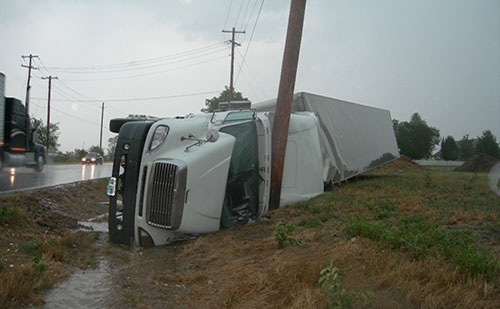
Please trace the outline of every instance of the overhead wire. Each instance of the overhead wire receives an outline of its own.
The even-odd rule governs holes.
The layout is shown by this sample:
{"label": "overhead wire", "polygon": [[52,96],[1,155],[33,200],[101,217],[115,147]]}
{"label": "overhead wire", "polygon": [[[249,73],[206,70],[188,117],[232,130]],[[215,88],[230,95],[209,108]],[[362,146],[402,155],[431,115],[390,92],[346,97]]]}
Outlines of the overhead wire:
{"label": "overhead wire", "polygon": [[241,0],[240,2],[240,6],[235,20],[233,24],[234,27],[237,27],[235,26],[239,23],[238,22],[240,15],[243,5],[243,4],[245,0]]}
{"label": "overhead wire", "polygon": [[243,29],[243,25],[245,21],[245,20],[248,10],[250,4],[250,0],[248,0],[247,3],[243,17],[241,21],[242,21],[240,25],[240,28],[238,29],[241,29],[246,30],[244,29]]}
{"label": "overhead wire", "polygon": [[122,69],[129,69],[133,67],[148,66],[154,64],[158,65],[158,63],[169,61],[173,59],[181,58],[194,55],[225,46],[222,42],[220,42],[206,46],[169,55],[158,57],[144,59],[125,62],[120,63],[100,65],[84,66],[70,66],[66,67],[60,66],[46,66],[46,68],[57,72],[64,72],[79,73],[87,71],[96,71],[97,73],[104,72],[111,70]]}
{"label": "overhead wire", "polygon": [[96,81],[106,81],[115,80],[130,79],[134,78],[143,77],[159,74],[173,71],[187,68],[208,63],[218,61],[227,58],[227,54],[223,56],[219,57],[197,62],[190,64],[162,70],[139,74],[111,77],[103,78],[81,79],[65,79],[68,81],[89,82]]}
{"label": "overhead wire", "polygon": [[[266,92],[265,92],[258,79],[255,75],[246,61],[244,61],[242,53],[238,51],[239,57],[242,59],[240,67],[245,65],[248,72],[252,77],[255,82],[261,93],[264,97],[268,97]],[[244,72],[246,71],[242,70],[242,74],[246,73]]]}
{"label": "overhead wire", "polygon": [[226,49],[226,45],[221,45],[201,53],[189,55],[185,55],[181,57],[174,59],[170,59],[161,63],[158,63],[136,66],[123,67],[104,69],[74,70],[67,69],[65,70],[57,70],[57,72],[72,74],[94,74],[115,73],[135,71],[145,70],[153,68],[163,67],[182,62],[186,62],[192,60],[209,56],[213,54],[220,53],[221,51]]}
{"label": "overhead wire", "polygon": [[[52,100],[58,101],[62,101],[85,102],[118,102],[141,101],[147,101],[167,99],[171,99],[185,97],[203,95],[215,93],[219,93],[221,90],[211,90],[213,91],[208,91],[192,93],[180,94],[164,96],[147,97],[127,98],[118,98],[96,99],[58,99],[56,98]],[[44,99],[39,97],[35,99]]]}
{"label": "overhead wire", "polygon": [[[242,62],[244,62],[246,58],[251,42],[257,25],[264,2],[264,0],[262,0],[257,16],[252,30],[251,35],[244,54]],[[240,66],[240,68],[237,74],[235,79],[235,83],[236,83],[239,77],[241,70],[242,66]]]}
{"label": "overhead wire", "polygon": [[[51,101],[65,101],[78,100],[78,97],[87,98],[91,98],[85,95],[78,91],[77,91],[65,83],[62,79],[58,79],[56,83],[52,84],[52,90],[57,93],[62,94],[63,98],[59,99],[51,98]],[[81,102],[86,104],[81,106],[92,112],[96,112],[96,109],[100,110],[102,107],[95,105],[90,102]],[[42,70],[48,75],[53,75],[46,67],[41,59],[39,59],[39,63],[40,73],[43,73]],[[56,110],[70,117],[77,119],[82,120],[81,118],[62,111],[52,105],[51,109]],[[66,89],[70,90],[73,94],[69,93],[58,85],[63,85]],[[42,99],[46,100],[49,98],[36,98],[36,97],[32,99],[37,99],[42,100]],[[74,94],[78,95],[77,98]]]}
{"label": "overhead wire", "polygon": [[[227,24],[228,19],[230,14],[233,2],[233,0],[231,0],[230,3],[226,16],[223,27],[221,28],[224,29],[225,29]],[[225,38],[225,34],[223,31],[222,33],[224,40],[226,40]]]}

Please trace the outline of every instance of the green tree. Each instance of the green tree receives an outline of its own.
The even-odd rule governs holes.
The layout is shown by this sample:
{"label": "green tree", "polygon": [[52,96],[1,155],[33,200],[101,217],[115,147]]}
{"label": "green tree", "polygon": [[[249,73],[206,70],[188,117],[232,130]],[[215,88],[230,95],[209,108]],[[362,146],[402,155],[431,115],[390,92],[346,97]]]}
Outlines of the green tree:
{"label": "green tree", "polygon": [[109,158],[113,158],[114,154],[118,139],[118,135],[115,136],[108,139],[107,155]]}
{"label": "green tree", "polygon": [[98,153],[102,155],[104,154],[100,147],[98,145],[94,145],[90,147],[88,152],[93,152]]}
{"label": "green tree", "polygon": [[77,158],[81,158],[85,156],[87,153],[87,151],[83,149],[81,149],[75,148],[74,152],[74,156]]}
{"label": "green tree", "polygon": [[[208,109],[208,112],[212,112],[218,109],[220,101],[221,102],[228,102],[229,100],[229,91],[230,93],[228,86],[225,86],[225,88],[218,97],[214,97],[211,99],[207,99],[205,103]],[[237,91],[233,89],[233,101],[244,101],[249,99],[245,97],[244,98],[241,92],[237,92]]]}
{"label": "green tree", "polygon": [[395,133],[400,153],[409,157],[412,159],[418,159],[430,157],[435,146],[439,144],[440,138],[439,130],[434,127],[428,126],[418,113],[414,113],[411,118],[410,122],[393,120],[394,131]]}
{"label": "green tree", "polygon": [[41,144],[47,148],[49,149],[45,150],[57,151],[59,146],[58,139],[60,135],[59,123],[50,123],[49,130],[49,143],[48,148],[47,145],[47,127],[41,119],[31,118],[31,126],[34,131],[34,142]]}
{"label": "green tree", "polygon": [[472,157],[473,157],[475,152],[474,145],[474,140],[470,139],[468,134],[467,134],[463,136],[461,140],[457,142],[458,147],[459,151],[459,159],[463,160],[467,160]]}
{"label": "green tree", "polygon": [[500,159],[500,148],[495,137],[490,130],[486,130],[485,132],[484,130],[482,136],[478,137],[478,139],[475,150],[476,154],[487,154],[497,159]]}
{"label": "green tree", "polygon": [[459,152],[457,143],[456,142],[452,136],[447,136],[445,140],[444,138],[441,143],[441,158],[444,160],[457,160]]}

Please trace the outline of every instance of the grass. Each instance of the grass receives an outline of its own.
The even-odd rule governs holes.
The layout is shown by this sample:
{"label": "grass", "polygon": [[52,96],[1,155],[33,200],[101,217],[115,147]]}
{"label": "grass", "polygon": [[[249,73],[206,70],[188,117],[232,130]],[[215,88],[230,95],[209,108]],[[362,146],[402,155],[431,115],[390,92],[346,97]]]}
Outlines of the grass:
{"label": "grass", "polygon": [[[92,212],[87,203],[96,204],[95,209],[99,208],[96,201],[90,198],[98,187],[104,192],[105,182],[101,184],[85,184],[64,189],[39,191],[35,194],[16,194],[0,197],[0,308],[22,307],[42,304],[41,298],[46,290],[67,276],[71,268],[76,267],[83,268],[96,266],[95,258],[96,252],[92,245],[97,238],[97,234],[71,231],[77,227],[77,216],[90,216]],[[73,218],[65,212],[75,216]]]}
{"label": "grass", "polygon": [[372,239],[380,242],[386,247],[409,252],[413,259],[423,259],[431,255],[446,258],[464,272],[473,275],[483,275],[490,281],[498,281],[500,273],[500,263],[485,249],[483,249],[476,245],[477,238],[465,231],[459,230],[447,229],[438,223],[433,223],[423,216],[419,214],[409,216],[405,216],[396,222],[390,223],[381,223],[369,220],[363,215],[350,217],[346,223],[346,227],[349,233],[353,236],[360,236]]}
{"label": "grass", "polygon": [[[344,270],[343,282],[345,291],[373,291],[374,297],[370,306],[381,308],[402,307],[473,307],[500,308],[499,257],[500,240],[499,233],[500,197],[493,193],[487,183],[487,174],[461,173],[432,169],[416,171],[399,169],[373,171],[332,189],[311,201],[299,203],[270,212],[271,220],[221,231],[181,245],[182,252],[173,258],[181,263],[177,271],[166,267],[160,271],[170,284],[187,284],[188,289],[172,292],[172,299],[183,300],[175,304],[194,308],[201,303],[209,307],[285,307],[289,308],[326,307],[333,301],[318,284],[318,274],[330,260],[334,260],[336,268]],[[294,224],[293,236],[304,242],[303,246],[289,246],[280,250],[276,245],[275,233],[277,222],[287,225]],[[144,293],[156,285],[153,280],[150,284],[144,283]],[[148,265],[155,265],[154,273],[158,273],[158,261],[148,261]],[[147,269],[147,264],[140,264],[143,270]],[[215,284],[207,285],[209,278]]]}

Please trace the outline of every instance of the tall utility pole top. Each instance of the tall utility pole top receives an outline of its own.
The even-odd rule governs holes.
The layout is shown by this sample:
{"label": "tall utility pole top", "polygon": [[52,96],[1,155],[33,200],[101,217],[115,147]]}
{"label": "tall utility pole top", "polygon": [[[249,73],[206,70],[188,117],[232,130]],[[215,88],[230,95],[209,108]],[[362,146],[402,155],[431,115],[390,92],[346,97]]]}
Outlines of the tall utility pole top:
{"label": "tall utility pole top", "polygon": [[229,42],[231,43],[231,57],[230,78],[230,85],[229,100],[229,104],[233,99],[233,92],[234,90],[233,85],[234,65],[234,49],[235,45],[240,46],[242,45],[240,44],[235,42],[235,35],[236,33],[243,34],[246,32],[244,31],[236,31],[234,27],[233,26],[232,30],[222,30],[223,33],[232,33],[232,38]]}
{"label": "tall utility pole top", "polygon": [[47,123],[46,142],[46,148],[47,154],[48,156],[50,145],[50,111],[51,91],[51,81],[54,79],[58,80],[58,77],[54,77],[50,75],[47,77],[40,77],[44,80],[47,80],[47,78],[49,82],[48,85],[48,96],[47,115]]}
{"label": "tall utility pole top", "polygon": [[36,55],[33,55],[32,54],[25,56],[26,55],[21,55],[22,59],[24,59],[28,58],[29,60],[29,64],[27,65],[22,64],[21,66],[25,68],[28,68],[28,76],[26,94],[25,104],[26,110],[26,112],[29,116],[29,96],[31,85],[30,83],[31,79],[31,70],[38,70],[38,68],[34,67],[33,66],[33,61],[32,63],[33,58],[40,58]]}
{"label": "tall utility pole top", "polygon": [[[27,56],[21,55],[22,59],[30,58],[29,59],[29,65],[27,66],[23,64],[20,66],[27,68],[28,68],[28,75],[26,92],[25,105],[26,114],[29,116],[29,101],[30,95],[29,97],[30,92],[31,84],[30,86],[31,76],[31,70],[38,70],[38,68],[34,68],[32,64],[32,59],[35,58],[40,58],[36,55],[31,54]],[[26,134],[26,149],[28,149],[30,141],[30,138],[31,134]],[[27,121],[26,126],[26,133],[30,132],[30,121]]]}

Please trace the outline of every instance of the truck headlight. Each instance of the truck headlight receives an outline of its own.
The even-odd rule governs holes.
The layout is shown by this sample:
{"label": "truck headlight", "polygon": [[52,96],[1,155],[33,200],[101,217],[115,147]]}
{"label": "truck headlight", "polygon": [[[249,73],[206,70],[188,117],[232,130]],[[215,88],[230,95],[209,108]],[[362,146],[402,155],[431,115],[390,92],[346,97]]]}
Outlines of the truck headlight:
{"label": "truck headlight", "polygon": [[157,127],[156,128],[153,135],[149,149],[151,151],[157,148],[163,143],[166,138],[168,134],[169,128],[166,126],[161,125]]}

